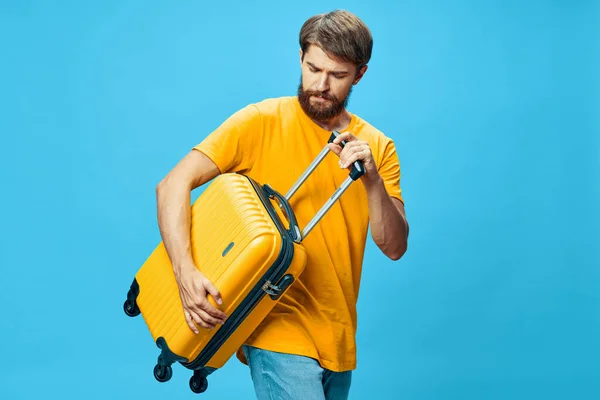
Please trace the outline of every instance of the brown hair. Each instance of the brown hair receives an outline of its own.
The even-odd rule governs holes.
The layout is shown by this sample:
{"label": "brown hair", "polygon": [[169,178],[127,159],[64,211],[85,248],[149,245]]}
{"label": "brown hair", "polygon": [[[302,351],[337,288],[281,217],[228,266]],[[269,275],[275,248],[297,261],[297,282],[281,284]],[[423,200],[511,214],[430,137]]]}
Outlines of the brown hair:
{"label": "brown hair", "polygon": [[336,10],[328,13],[316,15],[308,19],[301,28],[299,38],[300,46],[304,55],[311,44],[317,45],[325,52],[344,62],[352,62],[360,69],[369,62],[372,53],[373,41],[371,33],[368,27],[356,15],[344,10]]}

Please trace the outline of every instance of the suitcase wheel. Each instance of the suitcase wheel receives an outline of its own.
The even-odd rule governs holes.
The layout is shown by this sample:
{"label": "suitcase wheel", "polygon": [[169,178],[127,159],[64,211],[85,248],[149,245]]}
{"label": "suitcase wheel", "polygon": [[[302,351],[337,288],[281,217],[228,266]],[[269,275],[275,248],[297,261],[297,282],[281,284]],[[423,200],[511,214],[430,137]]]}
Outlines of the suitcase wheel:
{"label": "suitcase wheel", "polygon": [[195,375],[190,378],[189,384],[191,389],[194,393],[202,393],[206,391],[208,386],[208,381],[206,377],[200,377]]}
{"label": "suitcase wheel", "polygon": [[157,381],[162,382],[166,382],[170,380],[172,376],[173,371],[171,366],[166,366],[158,364],[154,367],[154,376]]}
{"label": "suitcase wheel", "polygon": [[140,291],[139,286],[136,279],[134,279],[127,294],[127,297],[124,303],[124,312],[130,317],[134,317],[140,314],[140,310],[138,306],[136,301]]}
{"label": "suitcase wheel", "polygon": [[140,311],[135,301],[127,300],[124,303],[124,312],[130,317],[134,317],[140,314]]}

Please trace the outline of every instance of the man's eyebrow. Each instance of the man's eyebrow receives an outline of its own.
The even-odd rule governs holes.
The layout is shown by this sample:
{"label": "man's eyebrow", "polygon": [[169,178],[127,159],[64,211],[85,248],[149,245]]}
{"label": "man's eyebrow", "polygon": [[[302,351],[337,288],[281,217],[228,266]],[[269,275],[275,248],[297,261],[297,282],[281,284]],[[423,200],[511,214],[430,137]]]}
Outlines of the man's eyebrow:
{"label": "man's eyebrow", "polygon": [[[347,74],[348,72],[349,71],[341,70],[343,71],[337,70],[331,71],[332,74],[338,75]],[[311,67],[314,69],[319,70],[321,70],[321,68],[319,68],[310,62],[307,61],[306,63]]]}

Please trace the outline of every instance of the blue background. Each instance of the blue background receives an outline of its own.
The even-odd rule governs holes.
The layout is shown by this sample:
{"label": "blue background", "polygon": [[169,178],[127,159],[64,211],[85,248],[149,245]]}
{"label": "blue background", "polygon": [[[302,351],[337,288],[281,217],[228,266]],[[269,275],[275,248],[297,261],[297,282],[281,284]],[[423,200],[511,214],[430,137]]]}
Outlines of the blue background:
{"label": "blue background", "polygon": [[[0,159],[2,224],[0,246],[0,285],[2,360],[0,367],[0,398],[170,399],[195,397],[188,388],[189,372],[176,364],[172,381],[159,385],[151,374],[158,353],[141,319],[128,319],[121,308],[131,278],[160,239],[156,223],[154,186],[188,150],[237,109],[263,98],[294,94],[300,76],[297,34],[306,17],[341,7],[357,13],[371,28],[376,43],[369,71],[352,95],[349,108],[396,140],[402,167],[402,183],[411,230],[408,254],[396,264],[382,257],[369,239],[359,306],[359,365],[354,375],[350,399],[600,399],[599,184],[599,36],[597,28],[600,6],[592,1],[415,1],[313,1],[271,2],[46,1],[2,1],[0,8]],[[254,398],[247,367],[234,360],[212,377],[206,399]]]}

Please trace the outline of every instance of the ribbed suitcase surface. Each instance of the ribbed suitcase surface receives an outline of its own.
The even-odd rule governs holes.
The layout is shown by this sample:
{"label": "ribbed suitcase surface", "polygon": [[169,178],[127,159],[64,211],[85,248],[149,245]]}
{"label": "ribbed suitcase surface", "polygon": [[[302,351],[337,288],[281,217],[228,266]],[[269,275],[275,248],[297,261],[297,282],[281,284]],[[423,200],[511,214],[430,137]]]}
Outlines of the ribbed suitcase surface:
{"label": "ribbed suitcase surface", "polygon": [[[192,252],[196,265],[220,290],[223,300],[222,310],[229,316],[236,309],[252,288],[278,257],[281,247],[281,235],[247,178],[241,175],[229,174],[218,176],[192,206]],[[210,330],[201,328],[198,336],[192,332],[185,321],[178,288],[166,250],[161,242],[136,275],[139,286],[138,306],[154,339],[163,337],[171,351],[191,361],[198,355],[200,350],[221,327]],[[210,296],[211,304],[216,305]]]}

